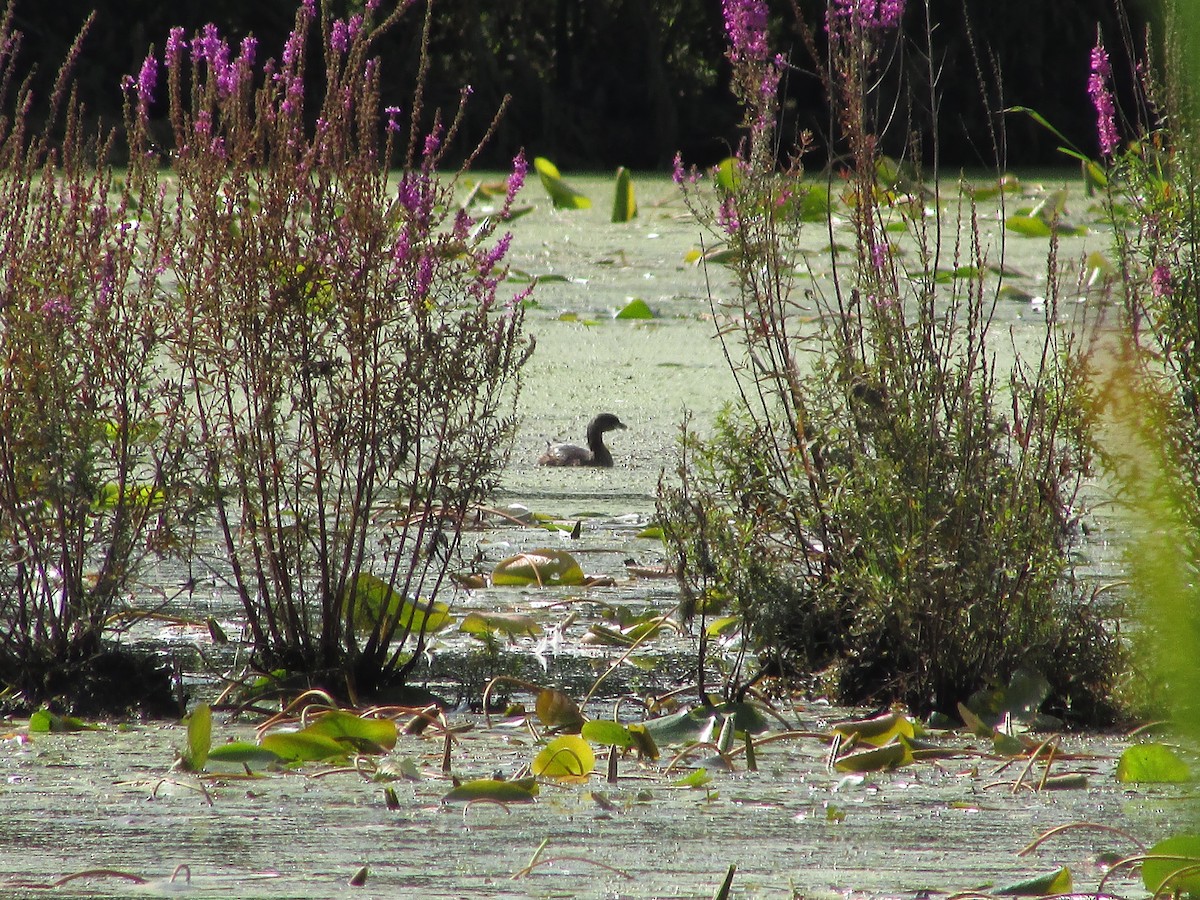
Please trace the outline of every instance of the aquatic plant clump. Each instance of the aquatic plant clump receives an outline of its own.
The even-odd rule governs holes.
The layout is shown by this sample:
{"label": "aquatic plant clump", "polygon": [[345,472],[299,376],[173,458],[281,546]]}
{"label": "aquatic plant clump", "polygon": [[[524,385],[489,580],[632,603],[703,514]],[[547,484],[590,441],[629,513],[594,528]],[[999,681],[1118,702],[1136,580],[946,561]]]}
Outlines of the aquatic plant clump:
{"label": "aquatic plant clump", "polygon": [[[510,236],[496,233],[524,179],[525,162],[518,156],[501,211],[479,222],[453,202],[455,179],[438,171],[460,120],[425,114],[419,86],[407,114],[380,99],[380,59],[370,56],[374,36],[395,25],[404,7],[382,16],[375,1],[350,19],[325,19],[306,1],[279,57],[260,63],[252,38],[234,50],[212,25],[188,39],[173,31],[161,59],[173,142],[174,203],[186,214],[171,270],[176,282],[174,363],[185,373],[227,561],[217,559],[241,599],[260,668],[305,673],[336,691],[365,692],[402,680],[423,644],[428,614],[456,551],[464,515],[493,489],[511,427],[519,371],[530,350],[522,335],[522,297],[499,297]],[[133,152],[152,153],[149,132],[141,130]],[[135,91],[164,88],[139,77]],[[311,58],[324,59],[323,72],[308,71]]]}
{"label": "aquatic plant clump", "polygon": [[59,115],[36,127],[24,114],[34,99],[17,69],[20,40],[9,6],[0,22],[0,86],[21,88],[0,101],[9,112],[0,139],[0,502],[0,682],[15,707],[53,701],[87,712],[150,710],[161,713],[175,707],[169,680],[160,663],[136,661],[110,641],[131,604],[151,608],[163,598],[140,590],[139,577],[163,556],[186,552],[195,515],[204,500],[185,438],[192,420],[177,370],[163,365],[168,337],[159,278],[172,253],[178,222],[154,189],[153,165],[135,157],[124,180],[111,168],[112,135],[87,133],[69,81],[80,51],[78,40],[60,75],[52,105]]}
{"label": "aquatic plant clump", "polygon": [[[733,298],[711,301],[741,394],[707,442],[686,434],[677,486],[663,486],[659,509],[685,595],[698,616],[726,605],[741,616],[760,670],[747,672],[744,656],[727,672],[726,692],[737,695],[768,672],[822,672],[839,700],[856,703],[904,702],[914,709],[949,711],[978,691],[1005,684],[1020,668],[1038,669],[1051,683],[1056,711],[1091,720],[1108,717],[1120,645],[1071,573],[1071,553],[1078,536],[1076,493],[1092,467],[1092,399],[1083,347],[1051,324],[1038,350],[1020,357],[1012,372],[998,372],[990,324],[996,289],[984,280],[1003,263],[986,243],[974,203],[964,191],[947,214],[936,174],[923,179],[917,153],[900,163],[882,158],[870,110],[892,105],[871,99],[882,60],[901,58],[885,45],[910,39],[884,25],[899,23],[887,4],[871,5],[867,19],[845,14],[851,4],[831,5],[827,88],[835,102],[838,137],[849,150],[839,195],[855,239],[849,262],[831,248],[828,281],[812,278],[803,297],[795,295],[794,247],[819,183],[805,179],[796,154],[783,172],[775,165],[774,96],[749,94],[748,136],[710,200],[694,177],[678,178],[696,211],[728,246],[738,287]],[[1052,243],[1048,253],[1048,318],[1057,323],[1058,272]],[[941,233],[964,235],[952,247],[942,244]],[[935,118],[913,131],[937,134]],[[821,315],[811,326],[803,318],[814,306]],[[938,278],[941,270],[963,271],[965,277]]]}

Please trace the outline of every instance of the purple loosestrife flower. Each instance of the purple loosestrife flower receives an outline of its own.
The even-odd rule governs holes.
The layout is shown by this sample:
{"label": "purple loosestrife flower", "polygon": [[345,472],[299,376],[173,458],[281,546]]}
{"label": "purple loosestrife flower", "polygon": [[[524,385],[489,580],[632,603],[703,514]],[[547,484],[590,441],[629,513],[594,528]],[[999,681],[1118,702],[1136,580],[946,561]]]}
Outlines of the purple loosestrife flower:
{"label": "purple loosestrife flower", "polygon": [[729,237],[734,235],[740,230],[740,221],[735,198],[727,195],[721,202],[716,211],[716,222]]}
{"label": "purple loosestrife flower", "polygon": [[523,186],[528,172],[528,164],[522,150],[513,158],[512,170],[507,179],[506,196],[504,207],[508,209]]}
{"label": "purple loosestrife flower", "polygon": [[337,19],[332,23],[329,41],[331,49],[336,52],[344,54],[349,48],[351,41],[348,25],[342,19]]}
{"label": "purple loosestrife flower", "polygon": [[188,46],[187,42],[184,38],[184,30],[181,26],[171,28],[165,45],[164,62],[168,68],[174,68],[180,61]]}
{"label": "purple loosestrife flower", "polygon": [[388,132],[393,133],[399,132],[402,128],[399,118],[402,112],[400,107],[396,106],[388,106],[383,110],[387,117],[386,127]]}
{"label": "purple loosestrife flower", "polygon": [[1159,264],[1153,269],[1150,280],[1152,296],[1157,299],[1170,298],[1173,292],[1172,277],[1170,268],[1164,264]]}
{"label": "purple loosestrife flower", "polygon": [[434,263],[433,256],[428,253],[424,253],[421,258],[418,267],[416,287],[416,298],[427,298],[433,279]]}
{"label": "purple loosestrife flower", "polygon": [[869,31],[887,30],[898,26],[902,20],[905,4],[904,0],[833,0],[827,20],[827,30],[834,31],[836,19],[848,20],[852,26]]}
{"label": "purple loosestrife flower", "polygon": [[140,70],[136,87],[140,106],[146,106],[153,102],[158,75],[158,61],[153,55],[147,55]]}
{"label": "purple loosestrife flower", "polygon": [[767,34],[767,6],[765,0],[722,0],[722,11],[726,30],[730,45],[730,56],[733,62],[746,61],[765,61],[768,53]]}
{"label": "purple loosestrife flower", "polygon": [[491,249],[487,251],[479,262],[478,270],[480,276],[486,278],[492,271],[498,262],[505,257],[511,244],[512,238],[511,232],[506,232]]}
{"label": "purple loosestrife flower", "polygon": [[69,298],[63,295],[59,295],[45,301],[40,308],[41,313],[47,321],[58,322],[68,322],[73,321],[73,308]]}
{"label": "purple loosestrife flower", "polygon": [[193,41],[193,56],[196,61],[207,60],[211,67],[223,54],[227,59],[228,51],[226,43],[221,37],[215,24],[209,23],[203,27],[200,33]]}
{"label": "purple loosestrife flower", "polygon": [[1109,57],[1100,38],[1091,53],[1090,64],[1090,73],[1087,86],[1087,91],[1092,101],[1097,117],[1097,135],[1102,157],[1111,158],[1119,143],[1119,137],[1115,123],[1115,105],[1109,85],[1112,73]]}

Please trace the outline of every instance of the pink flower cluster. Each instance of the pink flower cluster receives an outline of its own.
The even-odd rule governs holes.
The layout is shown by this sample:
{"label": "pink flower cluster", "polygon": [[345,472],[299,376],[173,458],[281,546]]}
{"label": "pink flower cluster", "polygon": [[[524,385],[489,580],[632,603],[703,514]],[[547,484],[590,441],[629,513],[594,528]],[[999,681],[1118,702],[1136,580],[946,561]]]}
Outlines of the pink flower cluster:
{"label": "pink flower cluster", "polygon": [[904,0],[832,0],[827,27],[832,31],[837,19],[847,20],[855,27],[867,30],[884,30],[897,27],[901,23],[905,5]]}
{"label": "pink flower cluster", "polygon": [[730,44],[730,55],[733,62],[750,61],[762,62],[766,60],[768,53],[767,30],[767,6],[765,0],[722,0],[722,10],[727,34]]}
{"label": "pink flower cluster", "polygon": [[1115,105],[1109,84],[1112,76],[1112,70],[1107,52],[1099,38],[1091,53],[1087,92],[1092,101],[1097,117],[1097,135],[1102,156],[1106,158],[1111,158],[1120,141],[1115,122]]}

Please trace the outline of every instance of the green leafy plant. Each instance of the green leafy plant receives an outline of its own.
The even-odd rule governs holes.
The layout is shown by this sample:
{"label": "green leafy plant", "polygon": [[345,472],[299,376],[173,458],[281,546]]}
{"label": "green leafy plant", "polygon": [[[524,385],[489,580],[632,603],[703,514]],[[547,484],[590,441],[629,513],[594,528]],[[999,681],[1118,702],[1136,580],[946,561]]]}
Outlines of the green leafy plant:
{"label": "green leafy plant", "polygon": [[[879,89],[905,72],[884,69],[914,37],[896,30],[901,5],[832,4],[822,38],[800,23],[837,114],[831,125],[846,168],[837,200],[853,234],[852,258],[840,258],[831,228],[827,279],[814,276],[800,294],[794,257],[811,192],[800,161],[809,141],[803,135],[782,169],[776,163],[777,88],[784,64],[768,52],[761,4],[748,0],[725,5],[736,90],[746,109],[746,140],[708,183],[677,164],[676,179],[697,212],[724,244],[737,289],[731,301],[712,299],[727,357],[739,384],[738,401],[717,420],[714,437],[703,441],[685,424],[677,484],[661,487],[659,514],[690,613],[704,619],[723,604],[741,616],[746,640],[725,673],[725,694],[739,697],[765,674],[822,671],[837,698],[849,702],[902,701],[914,709],[948,711],[980,689],[1006,684],[1021,667],[1038,670],[1050,680],[1053,707],[1085,719],[1105,719],[1120,658],[1119,645],[1086,588],[1072,578],[1077,491],[1093,465],[1091,386],[1083,347],[1067,332],[1047,326],[1041,345],[1020,353],[1011,372],[999,368],[992,322],[1000,287],[987,279],[1002,268],[981,231],[982,211],[964,186],[947,199],[938,170],[923,171],[918,146],[899,164],[882,156]],[[1055,228],[1048,239],[1047,322],[1060,321]],[[938,134],[935,112],[914,131]],[[757,654],[764,665],[747,672],[747,653]],[[915,58],[929,58],[929,47],[916,46]]]}
{"label": "green leafy plant", "polygon": [[[161,713],[178,709],[167,673],[159,661],[118,648],[112,639],[147,568],[165,556],[189,551],[192,521],[205,499],[186,439],[193,419],[178,369],[163,364],[169,339],[160,274],[173,249],[180,222],[157,189],[156,160],[135,155],[124,178],[112,167],[115,135],[87,132],[70,80],[82,46],[77,42],[61,72],[50,104],[56,113],[39,129],[25,114],[35,99],[19,68],[20,35],[14,29],[11,3],[0,19],[0,86],[17,92],[0,96],[6,111],[0,131],[0,427],[0,681],[28,706],[48,700],[95,712],[137,709]],[[147,594],[140,605],[153,606],[155,599]]]}

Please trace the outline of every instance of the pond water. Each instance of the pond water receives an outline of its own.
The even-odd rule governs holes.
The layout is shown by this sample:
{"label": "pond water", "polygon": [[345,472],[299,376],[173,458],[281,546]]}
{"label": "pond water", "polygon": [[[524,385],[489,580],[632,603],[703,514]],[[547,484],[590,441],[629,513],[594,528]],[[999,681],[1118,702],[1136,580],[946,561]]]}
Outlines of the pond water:
{"label": "pond water", "polygon": [[[28,735],[19,721],[0,726],[0,896],[395,897],[711,897],[732,863],[735,897],[916,897],[1006,884],[1069,864],[1079,889],[1092,890],[1103,876],[1102,854],[1132,854],[1137,846],[1109,832],[1070,830],[1026,858],[1015,855],[1028,842],[1051,827],[1088,821],[1129,828],[1144,841],[1191,814],[1190,798],[1178,789],[1131,787],[1114,780],[1115,760],[1127,742],[1107,735],[1061,737],[1053,774],[1082,773],[1087,785],[1073,790],[1034,790],[1043,767],[995,757],[991,741],[958,734],[934,738],[945,757],[859,777],[829,770],[827,736],[832,723],[851,715],[810,697],[784,700],[779,713],[794,736],[761,745],[753,772],[741,757],[728,772],[711,759],[687,758],[669,772],[670,750],[656,762],[624,760],[615,785],[596,774],[587,786],[545,786],[533,805],[447,804],[441,735],[403,735],[386,763],[410,776],[384,782],[373,772],[308,764],[295,771],[192,775],[170,771],[186,731],[167,722],[76,733]],[[705,271],[684,259],[702,235],[666,179],[637,179],[641,215],[629,225],[607,222],[610,177],[572,179],[596,203],[592,211],[553,212],[535,185],[527,190],[537,209],[514,223],[513,268],[542,278],[526,323],[537,344],[519,401],[521,420],[495,506],[515,513],[514,505],[581,527],[580,537],[500,521],[465,535],[464,554],[491,564],[516,552],[545,546],[571,550],[588,573],[609,577],[610,585],[584,588],[459,590],[450,602],[457,616],[472,610],[531,613],[554,638],[520,636],[489,657],[472,638],[450,631],[436,640],[421,681],[452,701],[470,700],[493,673],[512,674],[581,698],[624,651],[582,641],[587,628],[617,607],[664,612],[676,603],[673,582],[630,575],[627,561],[651,568],[663,564],[661,543],[637,535],[652,518],[658,479],[673,477],[675,440],[686,411],[702,432],[736,388],[714,331],[707,298],[732,289],[719,265]],[[1049,327],[1069,328],[1074,315],[1097,312],[1104,298],[1081,288],[1060,323],[1047,323],[1041,295],[1046,242],[1012,237],[1006,260],[1025,296],[999,301],[995,326],[1014,335],[997,346],[1032,346]],[[694,680],[696,636],[670,632],[654,641],[650,657],[620,664],[587,713],[611,717],[613,696],[660,697]],[[517,775],[539,748],[527,730],[489,723],[464,707],[450,717],[464,729],[450,757],[454,776]],[[581,440],[587,421],[600,410],[617,413],[629,428],[610,435],[614,469],[544,469],[534,463],[548,439]],[[236,660],[209,645],[206,628],[145,623],[132,636],[164,643],[195,669],[195,647],[226,665]],[[1117,571],[1119,538],[1096,487],[1087,556],[1094,577],[1110,577]],[[212,614],[235,636],[239,628],[233,598],[206,582],[174,609],[199,621]],[[1086,253],[1108,249],[1103,230],[1064,241],[1059,258],[1077,272]],[[216,716],[214,742],[253,738],[252,723]],[[646,300],[656,318],[622,322],[612,316],[634,297]],[[828,232],[812,227],[813,278],[820,281]],[[1125,872],[1106,885],[1110,893],[1144,895],[1140,882]],[[107,872],[40,890],[66,875],[99,868],[136,875],[141,883]],[[699,789],[674,783],[702,763],[713,780]],[[202,672],[190,685],[202,697],[216,690]],[[1095,221],[1087,201],[1076,193],[1078,220]],[[369,868],[363,886],[346,886],[361,865]],[[183,582],[187,573],[163,572],[164,584]],[[545,840],[540,864],[519,878]],[[397,792],[390,809],[385,786]]]}

